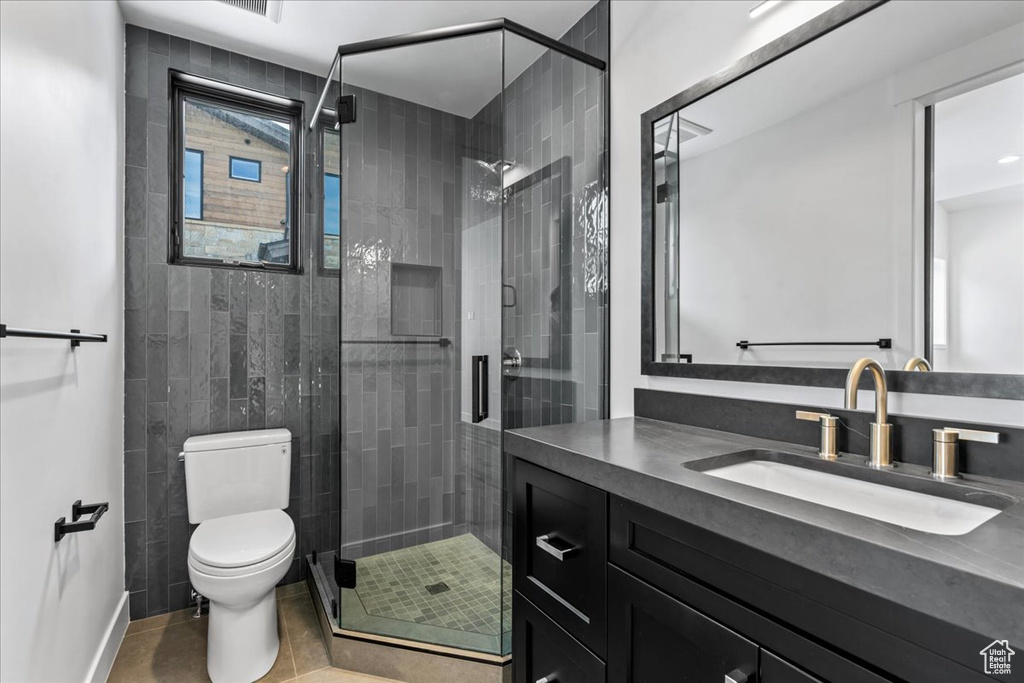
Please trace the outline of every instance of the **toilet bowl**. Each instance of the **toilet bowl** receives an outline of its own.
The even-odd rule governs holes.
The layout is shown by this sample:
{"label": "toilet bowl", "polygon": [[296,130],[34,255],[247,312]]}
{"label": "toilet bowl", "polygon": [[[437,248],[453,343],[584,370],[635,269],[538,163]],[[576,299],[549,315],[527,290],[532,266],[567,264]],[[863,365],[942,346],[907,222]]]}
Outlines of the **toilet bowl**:
{"label": "toilet bowl", "polygon": [[277,627],[275,585],[284,577],[291,565],[295,548],[294,528],[291,518],[279,509],[212,519],[201,524],[193,535],[188,555],[188,570],[193,589],[210,600],[207,657],[208,672],[213,683],[257,680],[271,669],[278,655],[279,640]]}
{"label": "toilet bowl", "polygon": [[274,666],[279,650],[275,585],[286,575],[293,562],[296,545],[295,530],[291,517],[282,510],[288,503],[291,465],[291,434],[286,430],[264,430],[194,437],[185,442],[186,490],[190,522],[199,524],[189,541],[188,570],[191,586],[210,603],[207,651],[207,672],[214,683],[244,683],[258,680]]}

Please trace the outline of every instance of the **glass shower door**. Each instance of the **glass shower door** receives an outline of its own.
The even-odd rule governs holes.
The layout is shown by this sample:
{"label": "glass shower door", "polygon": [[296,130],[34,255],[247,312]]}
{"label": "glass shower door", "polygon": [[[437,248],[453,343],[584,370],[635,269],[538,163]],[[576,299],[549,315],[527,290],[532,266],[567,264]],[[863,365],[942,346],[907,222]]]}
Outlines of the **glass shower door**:
{"label": "glass shower door", "polygon": [[340,558],[354,561],[355,588],[339,588],[339,627],[366,635],[399,638],[492,654],[501,654],[508,592],[502,560],[500,348],[501,312],[501,31],[343,56],[341,63],[341,94],[354,97],[355,121],[341,125],[340,313],[341,317],[340,372],[342,411],[341,493],[342,497]]}
{"label": "glass shower door", "polygon": [[522,364],[516,379],[505,382],[504,427],[509,429],[595,420],[607,417],[607,352],[608,243],[606,157],[606,80],[602,70],[513,34],[505,35],[504,142],[507,168],[504,178],[503,285],[508,298],[503,307],[503,342],[507,356]]}
{"label": "glass shower door", "polygon": [[502,657],[509,654],[511,624],[510,467],[503,450],[503,429],[602,419],[607,415],[607,200],[605,76],[600,69],[503,29],[470,30],[456,38],[389,39],[376,49],[341,50],[338,88],[351,115],[334,140],[340,155],[340,229],[323,261],[338,274],[340,422],[341,451],[338,463],[341,506],[337,572],[321,561],[318,575],[330,585],[339,629],[367,638],[396,638]]}

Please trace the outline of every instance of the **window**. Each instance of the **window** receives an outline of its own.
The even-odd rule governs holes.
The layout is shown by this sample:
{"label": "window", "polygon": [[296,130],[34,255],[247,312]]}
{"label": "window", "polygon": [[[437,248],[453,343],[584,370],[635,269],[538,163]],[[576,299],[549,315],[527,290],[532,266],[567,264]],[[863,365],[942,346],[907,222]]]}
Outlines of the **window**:
{"label": "window", "polygon": [[184,178],[184,217],[188,219],[203,220],[202,212],[203,206],[202,202],[203,184],[203,152],[198,150],[185,149]]}
{"label": "window", "polygon": [[236,157],[230,157],[230,177],[234,179],[257,182],[261,182],[261,162],[258,160],[245,159]]}
{"label": "window", "polygon": [[340,265],[340,229],[341,221],[340,202],[341,196],[340,159],[340,137],[337,131],[324,128],[322,136],[322,165],[323,169],[322,208],[322,268],[327,269],[338,269]]}
{"label": "window", "polygon": [[292,170],[300,168],[302,103],[235,87],[172,71],[173,98],[171,200],[171,262],[291,271],[298,271],[298,227],[300,174]]}

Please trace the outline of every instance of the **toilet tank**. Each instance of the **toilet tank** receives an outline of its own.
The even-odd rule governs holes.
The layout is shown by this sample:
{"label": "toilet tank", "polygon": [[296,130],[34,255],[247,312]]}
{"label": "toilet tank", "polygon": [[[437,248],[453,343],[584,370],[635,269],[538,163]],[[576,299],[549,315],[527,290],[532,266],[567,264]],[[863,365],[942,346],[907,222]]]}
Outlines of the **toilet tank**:
{"label": "toilet tank", "polygon": [[189,520],[194,525],[213,518],[271,509],[286,509],[289,501],[291,465],[291,432],[286,429],[268,429],[207,435],[188,438],[184,444],[184,458],[187,504]]}

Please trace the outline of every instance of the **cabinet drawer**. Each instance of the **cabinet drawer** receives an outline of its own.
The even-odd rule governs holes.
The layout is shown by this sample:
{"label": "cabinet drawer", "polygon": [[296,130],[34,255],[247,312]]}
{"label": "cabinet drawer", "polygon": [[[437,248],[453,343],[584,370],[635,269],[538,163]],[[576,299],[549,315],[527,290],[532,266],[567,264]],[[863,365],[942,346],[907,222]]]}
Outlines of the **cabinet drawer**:
{"label": "cabinet drawer", "polygon": [[761,650],[761,668],[760,683],[823,683],[820,679],[816,678],[767,651]]}
{"label": "cabinet drawer", "polygon": [[[937,643],[958,629],[902,607],[898,609],[881,598],[850,587],[842,583],[646,507],[615,497],[610,500],[609,561],[716,619],[826,681],[878,682],[892,679],[918,681],[958,680],[963,682],[984,680],[983,675],[906,639],[896,637],[890,629],[904,621],[918,623],[921,635],[934,635]],[[950,641],[945,653],[968,653],[969,633]]]}
{"label": "cabinet drawer", "polygon": [[515,683],[536,683],[540,681],[563,683],[602,683],[605,679],[605,668],[603,662],[546,616],[518,592],[513,595],[513,679]]}
{"label": "cabinet drawer", "polygon": [[514,587],[563,628],[600,656],[604,656],[606,632],[607,493],[518,459],[514,462]]}
{"label": "cabinet drawer", "polygon": [[760,646],[647,584],[613,567],[609,570],[609,640],[608,673],[611,680],[627,683],[701,683],[726,681],[729,675],[734,681],[755,680]]}

